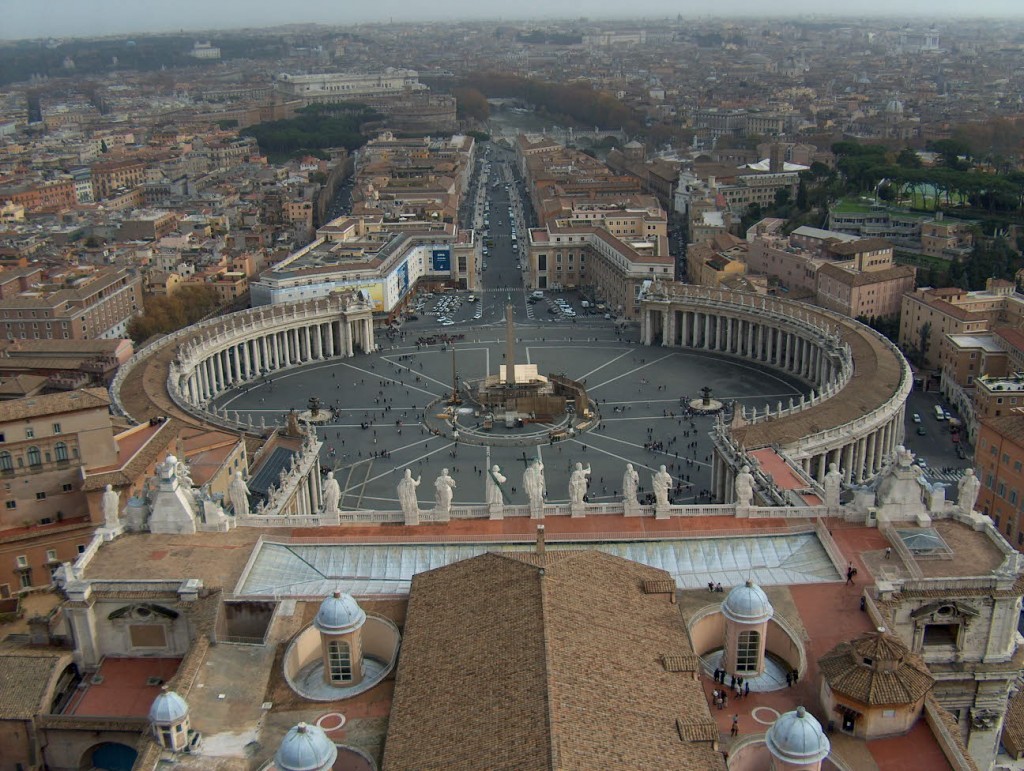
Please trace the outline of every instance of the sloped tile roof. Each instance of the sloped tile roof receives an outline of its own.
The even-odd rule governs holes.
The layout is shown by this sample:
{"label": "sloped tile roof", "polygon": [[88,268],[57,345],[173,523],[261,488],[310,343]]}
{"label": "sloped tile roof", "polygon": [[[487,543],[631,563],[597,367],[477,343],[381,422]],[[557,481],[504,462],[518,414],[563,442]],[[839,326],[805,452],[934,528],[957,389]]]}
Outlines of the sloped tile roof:
{"label": "sloped tile roof", "polygon": [[0,719],[26,720],[31,718],[42,710],[43,702],[49,699],[53,678],[61,672],[72,660],[68,653],[51,653],[43,655],[24,653],[5,653],[0,656]]}
{"label": "sloped tile roof", "polygon": [[718,738],[700,683],[690,673],[666,671],[662,656],[693,655],[678,608],[663,594],[644,594],[643,581],[668,579],[665,572],[596,551],[488,554],[419,574],[413,580],[383,763],[384,771],[445,769],[546,770],[726,769],[722,754],[713,747]]}
{"label": "sloped tile roof", "polygon": [[874,632],[852,641],[841,643],[819,659],[818,664],[823,677],[835,693],[866,705],[912,704],[922,698],[932,687],[934,678],[921,658],[910,652],[903,642],[886,632]]}

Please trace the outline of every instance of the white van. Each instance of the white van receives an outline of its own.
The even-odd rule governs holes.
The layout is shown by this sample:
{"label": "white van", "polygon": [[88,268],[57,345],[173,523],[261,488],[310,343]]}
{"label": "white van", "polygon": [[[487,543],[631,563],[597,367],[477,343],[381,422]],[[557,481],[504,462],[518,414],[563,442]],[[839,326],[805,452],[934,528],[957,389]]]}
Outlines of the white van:
{"label": "white van", "polygon": [[946,416],[944,410],[941,406],[935,404],[934,411],[936,420],[941,421],[945,420]]}
{"label": "white van", "polygon": [[538,300],[544,298],[544,292],[541,290],[536,290],[532,292],[531,297]]}

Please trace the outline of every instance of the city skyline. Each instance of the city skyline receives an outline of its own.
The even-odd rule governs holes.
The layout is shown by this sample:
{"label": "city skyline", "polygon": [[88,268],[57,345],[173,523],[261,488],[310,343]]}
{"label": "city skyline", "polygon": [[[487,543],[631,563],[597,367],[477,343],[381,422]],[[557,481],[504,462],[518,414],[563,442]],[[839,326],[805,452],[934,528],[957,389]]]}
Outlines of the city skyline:
{"label": "city skyline", "polygon": [[[627,15],[618,5],[585,3],[559,6],[555,13],[549,5],[532,0],[517,5],[510,13],[495,14],[493,10],[467,0],[448,0],[430,7],[396,0],[353,11],[319,0],[305,3],[299,14],[294,7],[263,2],[242,4],[239,0],[227,0],[212,7],[197,0],[185,0],[170,7],[140,7],[114,0],[88,0],[78,3],[60,1],[50,6],[55,12],[40,14],[38,6],[28,0],[11,0],[6,10],[4,27],[0,31],[0,39],[13,40],[58,37],[85,37],[153,33],[192,32],[314,23],[333,25],[363,23],[508,20],[517,21],[585,18],[591,21],[625,19],[635,23],[638,18],[681,15],[700,18],[747,16],[782,18],[806,15],[818,18],[854,18],[847,13],[823,13],[819,4],[803,0],[788,4],[783,12],[766,12],[763,6],[744,0],[715,8],[714,15],[658,0],[647,0],[631,7]],[[858,6],[857,18],[876,17],[899,19],[920,18],[942,22],[965,17],[962,5],[949,0],[938,2],[911,0],[894,9],[891,4],[871,0]],[[972,5],[970,18],[1021,18],[1020,5],[1010,0],[985,0]]]}

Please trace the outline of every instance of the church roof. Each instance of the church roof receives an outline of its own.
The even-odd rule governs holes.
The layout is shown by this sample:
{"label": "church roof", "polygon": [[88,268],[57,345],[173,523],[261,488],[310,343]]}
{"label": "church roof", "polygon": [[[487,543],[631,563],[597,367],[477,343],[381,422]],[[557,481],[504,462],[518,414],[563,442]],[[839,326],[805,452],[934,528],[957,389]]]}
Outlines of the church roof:
{"label": "church roof", "polygon": [[480,767],[496,770],[682,768],[725,769],[723,757],[713,746],[717,736],[702,688],[690,673],[664,663],[693,653],[678,610],[664,593],[645,594],[644,582],[669,580],[666,572],[591,550],[536,553],[490,553],[420,574],[413,579],[383,766],[390,771]]}

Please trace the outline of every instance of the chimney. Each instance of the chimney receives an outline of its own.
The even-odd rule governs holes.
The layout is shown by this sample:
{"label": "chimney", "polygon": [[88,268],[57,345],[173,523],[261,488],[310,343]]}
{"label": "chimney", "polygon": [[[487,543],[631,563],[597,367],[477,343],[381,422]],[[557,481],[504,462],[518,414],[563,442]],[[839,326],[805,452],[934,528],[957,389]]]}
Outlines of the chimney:
{"label": "chimney", "polygon": [[540,555],[545,554],[545,527],[543,524],[537,526],[536,554]]}
{"label": "chimney", "polygon": [[31,617],[26,621],[29,628],[29,644],[32,646],[46,646],[50,644],[50,639],[49,620],[47,616],[36,615]]}

